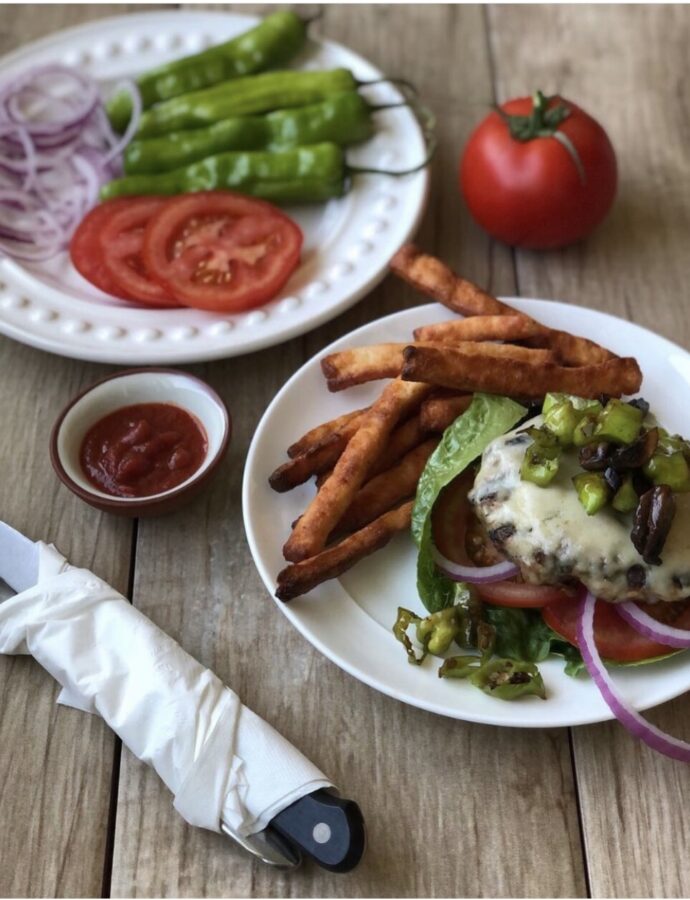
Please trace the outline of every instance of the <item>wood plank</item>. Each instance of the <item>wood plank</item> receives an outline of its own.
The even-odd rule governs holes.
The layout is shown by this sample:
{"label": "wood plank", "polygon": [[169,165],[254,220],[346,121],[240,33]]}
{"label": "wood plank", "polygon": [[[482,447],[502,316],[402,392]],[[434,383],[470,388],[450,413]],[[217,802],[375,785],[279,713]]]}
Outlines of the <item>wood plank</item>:
{"label": "wood plank", "polygon": [[[170,796],[154,776],[127,754],[123,755],[113,866],[113,894],[147,896],[459,896],[582,895],[584,883],[567,732],[532,733],[494,729],[447,720],[405,706],[370,690],[325,660],[293,630],[272,603],[256,573],[243,537],[240,504],[241,467],[256,423],[275,392],[296,367],[333,338],[368,320],[421,301],[409,289],[390,279],[354,309],[310,335],[264,353],[199,369],[229,401],[236,427],[231,455],[210,492],[178,515],[140,525],[134,602],[238,691],[245,702],[284,732],[361,804],[369,827],[370,847],[361,868],[346,878],[310,867],[285,876],[255,864],[223,838],[189,828],[173,813]],[[478,112],[491,103],[492,91],[482,13],[477,7],[328,6],[317,30],[354,48],[388,72],[412,77],[439,115],[442,148],[435,165],[432,202],[418,241],[443,254],[470,276],[507,293],[514,291],[511,256],[473,231],[455,191],[456,155]]]}
{"label": "wood plank", "polygon": [[[35,663],[27,657],[0,657],[0,806],[3,812],[0,833],[0,896],[100,896],[106,855],[115,738],[99,718],[55,705],[59,686]],[[103,516],[77,500],[54,476],[48,457],[48,439],[55,413],[79,390],[105,373],[105,367],[67,361],[0,338],[0,418],[11,425],[0,430],[0,458],[4,472],[0,481],[0,516],[30,536],[54,542],[76,564],[89,567],[122,591],[127,591],[132,529],[131,522]],[[58,29],[115,13],[122,6],[19,6],[5,12],[0,33],[0,54]]]}
{"label": "wood plank", "polygon": [[[576,247],[553,253],[518,253],[519,290],[524,295],[551,297],[610,311],[690,347],[690,320],[686,298],[690,269],[687,241],[690,230],[690,159],[687,152],[687,109],[683,110],[683,74],[687,72],[687,48],[690,37],[690,8],[679,6],[495,6],[490,12],[500,100],[537,88],[560,93],[584,106],[605,125],[617,150],[620,169],[620,192],[611,216],[591,238]],[[681,801],[688,782],[688,768],[659,756],[629,737],[617,723],[574,730],[573,740],[592,894],[597,897],[632,896],[676,897],[690,894],[690,874],[678,849],[690,841],[690,830]],[[687,740],[690,736],[690,698],[686,696],[649,714],[649,720]],[[517,33],[530,37],[516,42]],[[568,52],[562,52],[566,35]]]}

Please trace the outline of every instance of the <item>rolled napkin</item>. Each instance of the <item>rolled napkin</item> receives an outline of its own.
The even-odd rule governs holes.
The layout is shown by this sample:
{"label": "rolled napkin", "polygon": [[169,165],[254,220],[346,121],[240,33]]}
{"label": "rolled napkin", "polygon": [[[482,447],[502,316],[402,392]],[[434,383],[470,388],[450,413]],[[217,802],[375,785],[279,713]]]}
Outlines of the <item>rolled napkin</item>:
{"label": "rolled napkin", "polygon": [[52,547],[39,542],[38,584],[0,603],[0,654],[30,654],[64,687],[58,700],[87,712],[98,713],[136,756],[152,766],[175,796],[174,806],[189,824],[220,832],[221,821],[243,837],[263,830],[274,816],[299,798],[318,789],[331,786],[331,782],[290,743],[246,706],[214,673],[202,666],[113,588],[89,571],[73,567]]}

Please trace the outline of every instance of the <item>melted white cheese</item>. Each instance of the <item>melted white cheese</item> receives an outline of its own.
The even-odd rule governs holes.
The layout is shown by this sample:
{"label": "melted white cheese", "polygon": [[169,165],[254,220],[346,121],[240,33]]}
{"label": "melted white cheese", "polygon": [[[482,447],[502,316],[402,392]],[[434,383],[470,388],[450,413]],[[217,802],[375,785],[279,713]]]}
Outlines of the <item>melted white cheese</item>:
{"label": "melted white cheese", "polygon": [[[514,528],[514,533],[503,540],[502,550],[520,566],[525,579],[533,582],[552,583],[571,577],[578,578],[598,596],[611,600],[638,599],[671,601],[690,596],[690,494],[675,494],[676,514],[661,555],[662,566],[647,565],[631,543],[632,514],[622,515],[608,506],[589,517],[579,502],[571,477],[582,470],[573,452],[564,453],[557,476],[549,486],[544,488],[520,479],[520,468],[528,442],[512,443],[524,426],[492,442],[485,451],[470,499],[489,532],[507,525],[504,535]],[[628,583],[628,572],[632,566],[641,567],[645,575],[645,584],[637,589]],[[540,424],[538,419],[529,424]]]}

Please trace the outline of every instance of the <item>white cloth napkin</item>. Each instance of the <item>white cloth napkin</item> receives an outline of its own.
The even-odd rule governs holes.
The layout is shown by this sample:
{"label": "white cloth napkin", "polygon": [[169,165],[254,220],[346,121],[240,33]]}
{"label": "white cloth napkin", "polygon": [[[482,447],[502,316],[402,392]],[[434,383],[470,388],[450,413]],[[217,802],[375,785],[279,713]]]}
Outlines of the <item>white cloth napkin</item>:
{"label": "white cloth napkin", "polygon": [[63,687],[59,701],[87,712],[98,712],[136,756],[152,766],[175,796],[175,808],[191,824],[219,832],[221,820],[243,836],[261,831],[276,814],[302,796],[332,783],[288,741],[241,703],[235,694],[111,587],[88,570],[73,568],[53,547],[40,543],[39,584],[0,603],[0,654],[30,653]]}

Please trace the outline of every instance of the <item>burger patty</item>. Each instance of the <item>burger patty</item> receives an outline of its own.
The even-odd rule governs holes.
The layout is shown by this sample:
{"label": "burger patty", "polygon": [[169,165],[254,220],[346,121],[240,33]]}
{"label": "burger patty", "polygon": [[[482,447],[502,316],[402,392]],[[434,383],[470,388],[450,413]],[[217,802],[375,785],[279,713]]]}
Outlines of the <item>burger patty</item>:
{"label": "burger patty", "polygon": [[632,514],[619,514],[609,506],[589,517],[579,502],[571,478],[581,470],[575,452],[564,453],[557,476],[547,488],[520,479],[520,468],[530,436],[519,433],[529,426],[523,426],[495,440],[486,448],[469,499],[495,546],[507,557],[518,565],[526,582],[552,584],[579,579],[598,597],[614,602],[630,599],[671,602],[690,597],[690,494],[676,494],[676,514],[662,553],[662,565],[656,566],[646,564],[631,542]]}

